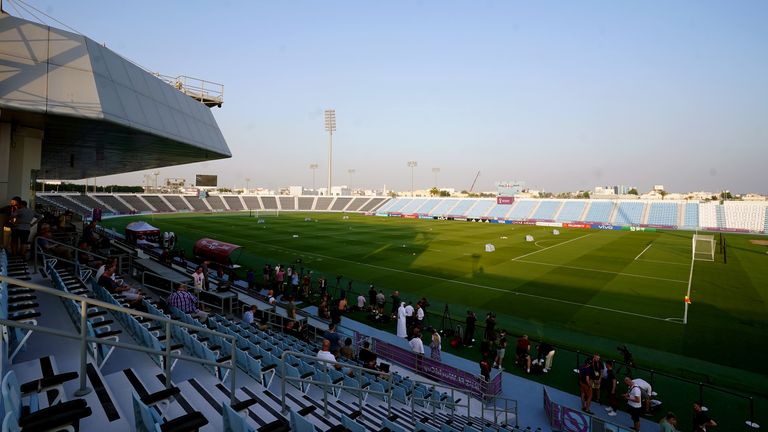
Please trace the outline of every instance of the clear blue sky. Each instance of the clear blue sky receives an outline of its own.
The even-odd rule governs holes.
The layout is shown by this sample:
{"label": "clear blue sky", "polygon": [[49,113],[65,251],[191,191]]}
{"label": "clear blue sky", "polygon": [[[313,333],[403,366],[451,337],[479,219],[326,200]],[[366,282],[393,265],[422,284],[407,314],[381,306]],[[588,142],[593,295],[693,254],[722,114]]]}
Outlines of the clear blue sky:
{"label": "clear blue sky", "polygon": [[[347,169],[354,168],[353,187],[410,189],[409,159],[419,161],[414,175],[417,189],[433,185],[432,167],[440,167],[439,186],[467,189],[479,169],[478,190],[493,190],[496,180],[521,179],[531,187],[555,191],[589,188],[603,184],[629,184],[646,191],[659,182],[674,191],[729,189],[739,193],[768,191],[768,1],[386,1],[95,1],[25,0],[85,34],[150,69],[169,75],[184,74],[225,83],[225,104],[213,111],[234,155],[230,160],[160,170],[162,178],[207,173],[220,175],[220,186],[242,185],[248,176],[252,184],[273,187],[313,183],[309,163],[319,163],[317,186],[325,185],[328,141],[323,129],[322,110],[336,108],[338,129],[334,142],[334,184],[348,183]],[[140,184],[143,172],[119,176],[120,183]],[[16,15],[11,2],[5,8]]]}

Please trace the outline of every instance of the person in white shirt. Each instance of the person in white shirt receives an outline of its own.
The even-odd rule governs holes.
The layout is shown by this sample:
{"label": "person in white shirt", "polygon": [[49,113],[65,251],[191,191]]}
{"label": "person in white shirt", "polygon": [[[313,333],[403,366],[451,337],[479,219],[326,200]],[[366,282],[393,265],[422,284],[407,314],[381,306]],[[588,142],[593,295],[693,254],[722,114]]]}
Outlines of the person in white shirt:
{"label": "person in white shirt", "polygon": [[257,310],[257,306],[256,305],[252,305],[249,309],[244,312],[243,317],[243,321],[248,324],[252,324],[254,322],[255,314]]}
{"label": "person in white shirt", "polygon": [[421,338],[421,332],[419,328],[413,328],[413,337],[409,342],[412,352],[416,354],[416,370],[422,370],[422,363],[425,352],[423,342]]}
{"label": "person in white shirt", "polygon": [[412,332],[413,327],[414,323],[414,309],[410,301],[408,303],[405,307],[405,311],[406,323],[407,331]]}
{"label": "person in white shirt", "polygon": [[417,304],[415,312],[416,314],[416,326],[420,327],[421,329],[423,325],[423,321],[425,317],[425,313],[423,308],[418,304]]}
{"label": "person in white shirt", "polygon": [[[318,352],[316,357],[320,360],[330,361],[335,362],[337,361],[335,356],[330,352],[330,348],[331,342],[327,339],[323,339],[322,344],[322,349]],[[337,370],[342,370],[341,365],[332,365]],[[328,367],[330,364],[321,362],[320,365],[323,367]]]}
{"label": "person in white shirt", "polygon": [[205,277],[202,266],[198,266],[193,274],[194,288],[195,294],[199,295],[199,294],[203,289],[204,291]]}
{"label": "person in white shirt", "polygon": [[640,417],[642,413],[642,395],[641,388],[629,377],[625,377],[624,381],[628,388],[628,392],[624,396],[627,401],[630,415],[634,424],[634,431],[639,432],[640,430]]}
{"label": "person in white shirt", "polygon": [[366,299],[364,295],[362,294],[360,294],[357,298],[357,307],[359,311],[363,311],[365,308]]}

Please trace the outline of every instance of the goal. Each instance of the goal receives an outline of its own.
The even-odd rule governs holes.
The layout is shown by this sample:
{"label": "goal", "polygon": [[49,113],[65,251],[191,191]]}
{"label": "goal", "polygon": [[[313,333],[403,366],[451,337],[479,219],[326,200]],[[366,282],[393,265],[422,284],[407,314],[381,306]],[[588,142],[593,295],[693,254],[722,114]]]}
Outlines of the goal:
{"label": "goal", "polygon": [[269,217],[275,217],[279,216],[280,210],[278,209],[272,209],[268,210],[256,210],[252,212],[252,217],[258,218]]}
{"label": "goal", "polygon": [[694,234],[692,241],[693,259],[705,261],[714,261],[715,249],[715,240],[713,235],[708,235]]}

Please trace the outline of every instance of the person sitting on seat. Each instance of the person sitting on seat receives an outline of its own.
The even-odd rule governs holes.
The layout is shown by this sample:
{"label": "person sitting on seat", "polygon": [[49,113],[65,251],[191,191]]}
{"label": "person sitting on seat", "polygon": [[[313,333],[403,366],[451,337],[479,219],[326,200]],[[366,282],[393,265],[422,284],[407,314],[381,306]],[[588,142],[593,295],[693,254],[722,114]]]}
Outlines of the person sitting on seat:
{"label": "person sitting on seat", "polygon": [[257,307],[255,304],[250,306],[250,308],[245,311],[243,315],[243,320],[245,323],[250,325],[254,323],[254,321],[255,315],[257,311]]}
{"label": "person sitting on seat", "polygon": [[115,271],[114,266],[106,269],[98,280],[98,284],[112,294],[122,294],[129,302],[131,307],[142,309],[140,306],[143,299],[143,294],[138,289],[117,281],[112,277]]}
{"label": "person sitting on seat", "polygon": [[203,323],[207,322],[208,315],[206,312],[202,311],[198,308],[198,300],[195,296],[188,292],[187,284],[179,284],[177,290],[169,295],[167,302],[170,306],[177,308],[183,312],[193,316]]}
{"label": "person sitting on seat", "polygon": [[370,341],[364,341],[361,349],[359,350],[358,357],[361,362],[365,368],[372,369],[377,369],[377,356],[370,348]]}

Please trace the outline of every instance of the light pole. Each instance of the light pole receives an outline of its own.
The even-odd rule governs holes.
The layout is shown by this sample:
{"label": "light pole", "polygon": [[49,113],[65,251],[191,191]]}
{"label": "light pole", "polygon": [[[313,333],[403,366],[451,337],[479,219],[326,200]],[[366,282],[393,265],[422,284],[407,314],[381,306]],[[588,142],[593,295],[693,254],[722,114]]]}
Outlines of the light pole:
{"label": "light pole", "polygon": [[333,134],[336,130],[336,117],[334,109],[328,109],[324,111],[325,125],[325,130],[329,133],[328,162],[328,176],[327,195],[331,195],[332,181],[332,140]]}
{"label": "light pole", "polygon": [[316,191],[315,177],[316,171],[316,169],[320,166],[316,163],[313,163],[309,165],[309,169],[313,170],[312,171],[313,183],[313,192]]}
{"label": "light pole", "polygon": [[438,186],[437,178],[440,171],[440,169],[439,167],[435,167],[431,169],[434,175],[434,187],[439,189]]}
{"label": "light pole", "polygon": [[247,195],[249,188],[249,184],[251,179],[249,178],[245,178],[246,186],[245,194],[246,193]]}
{"label": "light pole", "polygon": [[352,175],[357,171],[354,169],[348,169],[349,177],[349,183],[350,195],[352,195]]}
{"label": "light pole", "polygon": [[158,193],[158,181],[159,171],[155,171],[153,174],[155,178],[154,181],[154,193]]}
{"label": "light pole", "polygon": [[407,166],[411,168],[411,197],[414,197],[414,169],[417,165],[417,161],[407,161]]}

